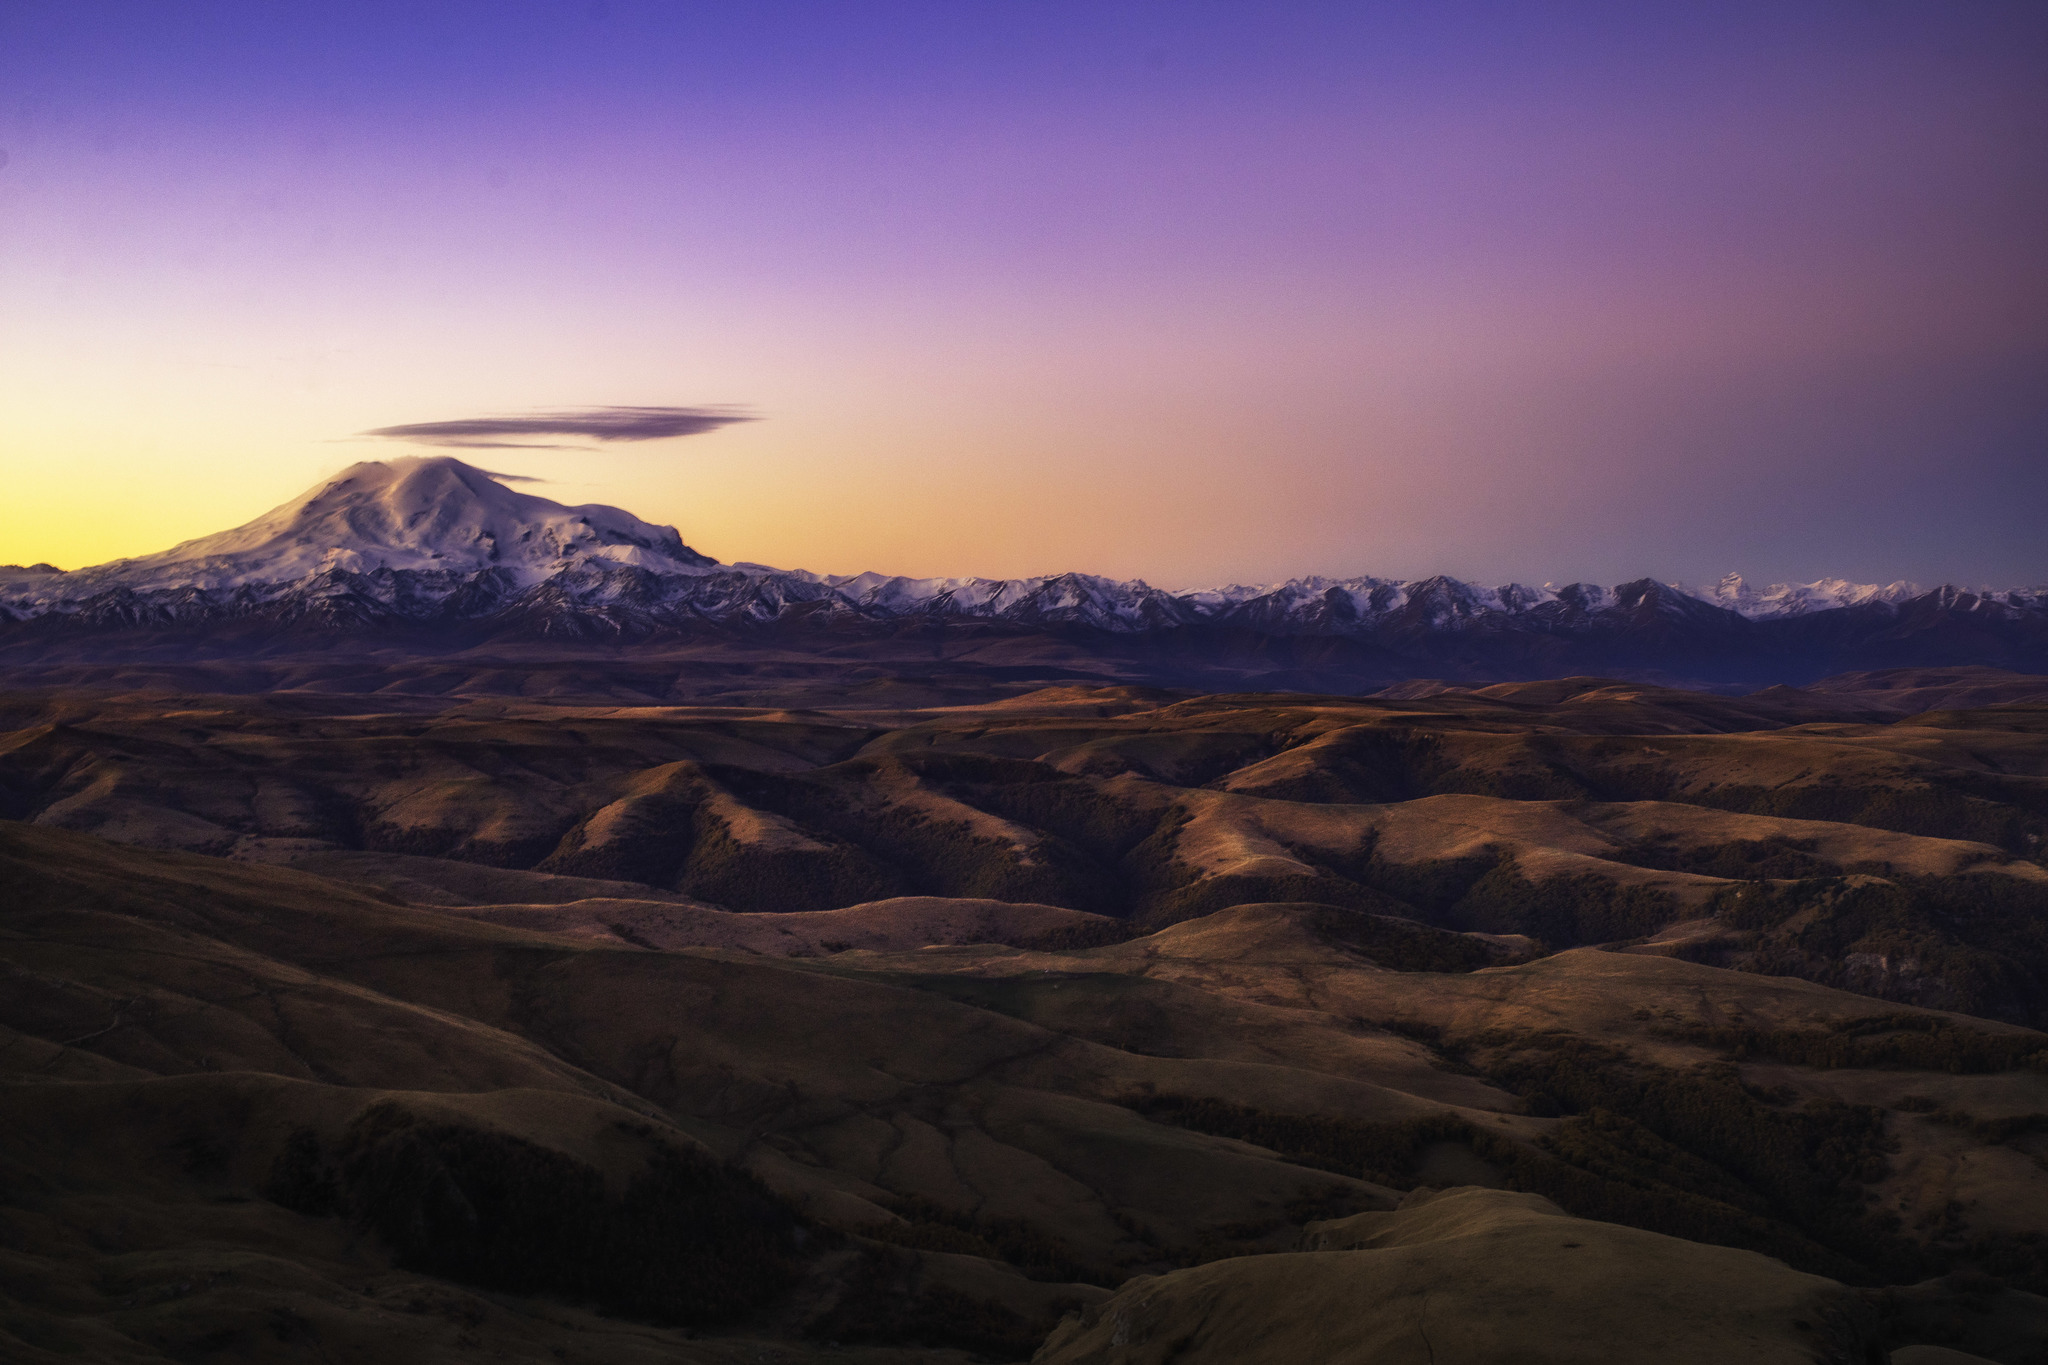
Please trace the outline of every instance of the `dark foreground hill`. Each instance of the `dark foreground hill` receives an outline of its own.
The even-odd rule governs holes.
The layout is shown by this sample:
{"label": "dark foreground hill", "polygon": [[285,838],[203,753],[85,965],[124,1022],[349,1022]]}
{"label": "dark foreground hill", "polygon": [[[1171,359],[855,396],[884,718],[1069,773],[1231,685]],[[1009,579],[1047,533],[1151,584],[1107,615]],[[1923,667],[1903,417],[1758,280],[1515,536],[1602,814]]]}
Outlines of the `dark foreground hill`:
{"label": "dark foreground hill", "polygon": [[[1412,1350],[1449,1341],[1466,1360],[1594,1360],[1665,1342],[1742,1344],[1765,1359],[1863,1360],[1881,1340],[1948,1339],[2012,1362],[2041,1345],[2044,1302],[2000,1283],[2038,1283],[2030,1240],[2048,1196],[2024,1118],[2044,1103],[2040,1035],[1909,1011],[1810,985],[1646,956],[1582,951],[1478,971],[1384,970],[1327,906],[1243,906],[1110,947],[1073,952],[990,944],[802,959],[648,950],[523,933],[373,897],[299,872],[139,851],[18,825],[0,831],[6,942],[6,1342],[10,1359],[578,1359],[844,1358],[939,1358],[946,1348],[1018,1360],[1060,1314],[1087,1309],[1047,1359],[1152,1359],[1082,1349],[1139,1292],[1132,1344],[1230,1360],[1246,1324],[1201,1308],[1280,1275],[1303,1313],[1272,1344],[1357,1337]],[[1362,1221],[1420,1183],[1528,1190],[1432,1230]],[[1406,1321],[1404,1277],[1455,1281],[1448,1322]],[[1322,1259],[1311,1276],[1287,1268],[1295,1247],[1410,1246],[1391,1263]],[[1188,1265],[1218,1286],[1176,1309],[1176,1277],[1103,1301],[1119,1282]],[[1546,1289],[1544,1237],[1583,1255],[1566,1284]],[[1722,1061],[1730,1019],[1758,1040],[1739,1070]],[[1951,1278],[1890,1294],[1848,1286],[1918,1282]]]}
{"label": "dark foreground hill", "polygon": [[1709,1354],[1853,1361],[1919,1341],[2019,1365],[2048,1348],[2048,964],[2048,871],[2041,862],[2048,719],[2031,705],[1901,714],[1942,688],[2005,686],[1979,676],[1740,699],[1580,680],[1397,700],[1070,689],[955,710],[696,708],[478,698],[46,691],[9,694],[0,723],[0,1085],[0,1355],[19,1360],[994,1359],[1051,1361],[1342,1359],[1340,1339],[1380,1359],[1597,1360]]}

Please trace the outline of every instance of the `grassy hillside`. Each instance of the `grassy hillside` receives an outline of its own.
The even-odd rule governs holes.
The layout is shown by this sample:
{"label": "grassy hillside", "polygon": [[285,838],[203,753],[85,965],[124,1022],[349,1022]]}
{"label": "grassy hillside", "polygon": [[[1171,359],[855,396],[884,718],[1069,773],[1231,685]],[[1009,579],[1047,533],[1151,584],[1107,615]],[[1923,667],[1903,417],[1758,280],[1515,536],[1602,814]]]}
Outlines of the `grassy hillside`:
{"label": "grassy hillside", "polygon": [[[2020,1362],[2048,1281],[2048,1107],[2043,870],[2030,784],[2048,779],[2048,726],[2026,706],[1898,720],[1775,724],[1724,699],[1576,687],[1556,697],[1198,698],[1063,693],[959,711],[790,713],[463,702],[376,710],[306,698],[13,695],[0,761],[0,1071],[10,1122],[0,1128],[0,1355],[28,1360],[748,1359],[1023,1359],[1070,1312],[1046,1359],[1089,1359],[1143,1274],[1158,1305],[1245,1293],[1425,1188],[1480,1186],[1548,1202],[1584,1247],[1638,1247],[1718,1276],[1796,1326],[1767,1350],[1941,1341]],[[2003,842],[1897,829],[1871,817],[1890,793],[1944,792],[2004,813]],[[1491,1232],[1428,1241],[1490,1303],[1536,1262],[1474,1254]],[[1824,818],[1735,809],[1735,788],[1862,792]],[[1609,786],[1568,796],[1514,786],[1538,765]],[[1612,773],[1662,771],[1654,795],[1629,795]],[[1721,1319],[1673,1300],[1710,1337]]]}

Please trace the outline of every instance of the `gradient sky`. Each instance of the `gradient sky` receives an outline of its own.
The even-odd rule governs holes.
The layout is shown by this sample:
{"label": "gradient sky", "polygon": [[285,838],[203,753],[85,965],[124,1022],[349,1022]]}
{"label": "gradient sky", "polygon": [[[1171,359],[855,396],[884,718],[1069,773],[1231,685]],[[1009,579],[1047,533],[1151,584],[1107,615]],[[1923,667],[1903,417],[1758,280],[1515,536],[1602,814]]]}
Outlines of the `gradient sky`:
{"label": "gradient sky", "polygon": [[762,419],[680,439],[579,451],[457,451],[480,465],[554,480],[531,491],[628,507],[719,558],[832,571],[1013,575],[1079,569],[1180,587],[1316,573],[1524,580],[1904,578],[2002,586],[2048,582],[2048,3],[1977,0],[1654,4],[750,3],[246,3],[0,0],[0,561],[81,566],[238,524],[352,461],[425,450],[353,435],[377,427],[600,405],[739,405]]}

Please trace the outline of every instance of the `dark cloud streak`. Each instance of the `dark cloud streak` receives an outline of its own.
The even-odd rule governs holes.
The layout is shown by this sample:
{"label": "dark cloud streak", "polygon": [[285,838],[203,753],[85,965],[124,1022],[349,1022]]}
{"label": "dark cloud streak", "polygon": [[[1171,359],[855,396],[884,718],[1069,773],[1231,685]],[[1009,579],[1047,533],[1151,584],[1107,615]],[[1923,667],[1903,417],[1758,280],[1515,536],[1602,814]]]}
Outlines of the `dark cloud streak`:
{"label": "dark cloud streak", "polygon": [[506,438],[535,437],[577,437],[600,442],[639,442],[703,434],[734,423],[756,420],[744,412],[722,407],[617,406],[516,417],[486,417],[399,425],[365,431],[362,435],[456,448],[577,449],[582,447],[535,443]]}
{"label": "dark cloud streak", "polygon": [[[589,447],[575,445],[497,441],[435,440],[426,443],[448,448],[477,449],[550,450],[583,450]],[[379,435],[384,434],[372,432],[365,435]]]}

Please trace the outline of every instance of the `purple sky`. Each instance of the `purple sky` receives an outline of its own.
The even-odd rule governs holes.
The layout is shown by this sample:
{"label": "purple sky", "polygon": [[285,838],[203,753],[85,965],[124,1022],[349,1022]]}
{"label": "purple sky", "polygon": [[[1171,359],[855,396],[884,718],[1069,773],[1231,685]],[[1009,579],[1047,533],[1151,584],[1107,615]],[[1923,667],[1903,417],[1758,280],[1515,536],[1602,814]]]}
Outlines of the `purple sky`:
{"label": "purple sky", "polygon": [[1540,580],[1902,578],[2009,586],[2048,578],[2048,5],[2029,3],[1338,5],[453,3],[245,4],[0,1],[0,561],[82,563],[151,550],[246,519],[350,461],[428,448],[349,437],[372,428],[612,405],[736,406],[760,418],[677,439],[573,451],[473,451],[477,463],[557,481],[533,490],[671,521],[708,554],[828,571],[1018,574],[1080,568],[1177,586],[1322,573]]}

